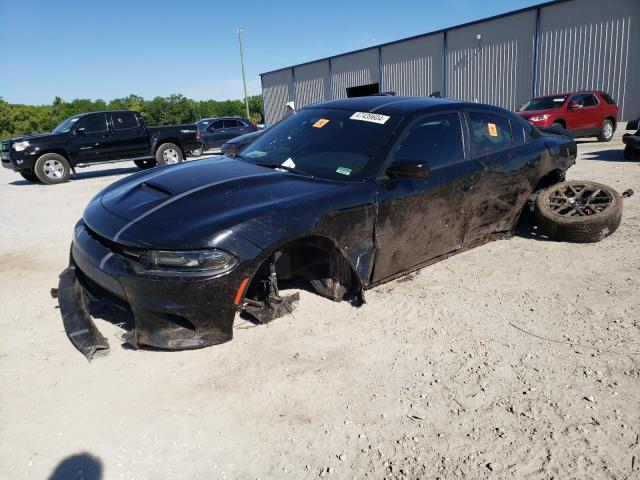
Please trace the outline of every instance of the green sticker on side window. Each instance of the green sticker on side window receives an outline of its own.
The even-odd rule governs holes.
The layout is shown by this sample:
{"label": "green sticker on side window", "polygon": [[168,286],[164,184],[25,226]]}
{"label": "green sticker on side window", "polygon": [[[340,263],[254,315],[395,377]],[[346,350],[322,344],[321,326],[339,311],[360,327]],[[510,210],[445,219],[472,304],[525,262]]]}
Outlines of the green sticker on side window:
{"label": "green sticker on side window", "polygon": [[350,175],[350,174],[352,171],[353,170],[345,167],[340,167],[336,170],[336,174],[337,173],[345,175]]}

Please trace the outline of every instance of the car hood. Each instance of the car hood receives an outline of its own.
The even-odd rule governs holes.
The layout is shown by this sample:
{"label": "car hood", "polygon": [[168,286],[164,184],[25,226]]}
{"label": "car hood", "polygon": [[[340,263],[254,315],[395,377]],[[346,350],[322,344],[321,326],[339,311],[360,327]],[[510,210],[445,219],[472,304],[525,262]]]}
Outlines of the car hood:
{"label": "car hood", "polygon": [[[305,201],[314,202],[344,185],[337,182],[320,180],[258,166],[249,163],[222,157],[222,159],[212,159],[186,163],[173,167],[161,167],[137,174],[117,182],[100,193],[93,203],[98,200],[104,209],[124,221],[108,232],[102,231],[108,238],[130,244],[160,245],[188,238],[190,244],[205,241],[210,236],[226,230],[239,231],[239,225],[280,208],[284,215],[291,215],[291,208]],[[85,212],[85,219],[90,225],[95,223],[95,211],[90,211],[91,203]]]}
{"label": "car hood", "polygon": [[532,117],[541,115],[546,114],[552,114],[554,110],[533,110],[529,111],[515,112],[524,119],[528,119]]}
{"label": "car hood", "polygon": [[43,140],[56,139],[63,135],[62,134],[56,133],[42,133],[38,134],[33,134],[25,135],[11,139],[10,141],[13,143],[29,140],[33,140],[38,139]]}

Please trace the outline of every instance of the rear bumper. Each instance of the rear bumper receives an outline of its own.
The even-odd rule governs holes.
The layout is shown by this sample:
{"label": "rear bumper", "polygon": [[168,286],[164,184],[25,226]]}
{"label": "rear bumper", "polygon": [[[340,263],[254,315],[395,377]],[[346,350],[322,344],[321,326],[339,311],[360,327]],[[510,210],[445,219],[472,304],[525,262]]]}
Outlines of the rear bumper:
{"label": "rear bumper", "polygon": [[122,337],[132,346],[145,345],[165,349],[192,349],[221,343],[231,340],[233,336],[232,326],[237,308],[233,302],[244,275],[243,269],[239,268],[219,277],[157,277],[141,274],[131,260],[111,250],[90,235],[83,222],[79,222],[76,228],[72,245],[69,268],[61,274],[58,294],[63,321],[67,334],[76,347],[89,358],[98,351],[108,347],[92,322],[86,302],[93,298],[110,303],[130,312],[133,317],[133,328]]}

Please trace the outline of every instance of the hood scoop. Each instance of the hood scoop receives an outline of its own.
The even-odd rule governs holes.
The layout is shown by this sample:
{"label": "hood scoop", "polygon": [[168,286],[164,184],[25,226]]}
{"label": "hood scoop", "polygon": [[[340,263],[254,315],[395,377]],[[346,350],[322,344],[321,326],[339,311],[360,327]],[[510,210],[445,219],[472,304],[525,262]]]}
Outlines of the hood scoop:
{"label": "hood scoop", "polygon": [[144,188],[156,191],[162,193],[167,196],[171,196],[175,193],[173,192],[164,186],[148,181],[146,181],[140,184],[140,188]]}

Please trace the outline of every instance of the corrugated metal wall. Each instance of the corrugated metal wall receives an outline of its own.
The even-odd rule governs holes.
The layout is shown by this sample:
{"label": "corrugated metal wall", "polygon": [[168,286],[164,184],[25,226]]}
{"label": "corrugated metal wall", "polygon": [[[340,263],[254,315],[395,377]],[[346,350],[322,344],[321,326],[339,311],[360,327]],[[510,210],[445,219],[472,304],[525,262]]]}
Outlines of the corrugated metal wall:
{"label": "corrugated metal wall", "polygon": [[427,96],[435,91],[444,91],[443,79],[444,57],[443,59],[444,33],[428,36],[387,45],[381,48],[382,81],[382,87],[384,91],[395,91],[397,95],[416,96]]}
{"label": "corrugated metal wall", "polygon": [[331,91],[332,99],[339,99],[346,98],[346,88],[380,82],[378,49],[377,48],[333,58],[331,61]]}
{"label": "corrugated metal wall", "polygon": [[263,100],[264,105],[265,121],[267,125],[272,125],[285,116],[285,107],[287,102],[294,99],[294,91],[292,69],[284,69],[262,76]]}
{"label": "corrugated metal wall", "polygon": [[296,108],[301,108],[307,105],[330,99],[330,91],[329,62],[326,60],[300,66],[294,68],[295,88],[296,97],[295,104]]}
{"label": "corrugated metal wall", "polygon": [[[601,89],[611,94],[621,107],[621,119],[626,121],[640,116],[640,0],[570,0],[540,8],[539,20],[535,9],[475,23],[420,37],[392,43],[295,67],[295,94],[297,107],[324,100],[345,98],[348,87],[380,83],[382,91],[395,91],[399,95],[424,96],[438,90],[450,98],[494,104],[513,110],[533,96],[583,89]],[[284,115],[284,103],[293,98],[291,69],[263,74],[266,123],[272,123]],[[538,23],[537,50],[536,45],[536,23]]]}
{"label": "corrugated metal wall", "polygon": [[541,9],[540,18],[538,61],[536,80],[536,96],[585,89],[597,89],[606,91],[618,101],[624,120],[640,116],[640,0],[613,0],[605,2],[598,0],[581,0],[576,2],[561,3]]}
{"label": "corrugated metal wall", "polygon": [[[451,30],[447,32],[447,96],[450,98],[497,105],[513,110],[530,98],[531,93],[534,44],[536,17],[535,10]],[[481,35],[481,39],[477,40],[477,35]]]}

